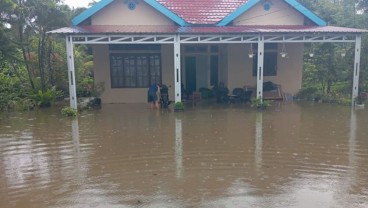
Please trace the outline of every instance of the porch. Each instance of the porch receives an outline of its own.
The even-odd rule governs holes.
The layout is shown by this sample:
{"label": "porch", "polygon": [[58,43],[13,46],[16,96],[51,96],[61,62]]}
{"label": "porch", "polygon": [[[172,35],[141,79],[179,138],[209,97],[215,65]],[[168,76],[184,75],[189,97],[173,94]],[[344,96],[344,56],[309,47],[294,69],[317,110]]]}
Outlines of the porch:
{"label": "porch", "polygon": [[[352,98],[354,102],[358,94],[361,39],[361,33],[366,31],[358,29],[342,28],[328,26],[324,27],[299,26],[283,28],[279,26],[274,28],[264,27],[251,28],[247,26],[211,28],[202,27],[194,28],[179,27],[174,30],[172,26],[166,28],[162,27],[157,31],[145,32],[145,34],[133,34],[126,32],[127,28],[123,26],[106,28],[102,26],[86,26],[69,29],[61,29],[50,32],[67,35],[68,60],[71,106],[76,107],[73,49],[73,44],[90,44],[100,47],[104,45],[159,44],[167,49],[162,56],[172,60],[162,59],[168,64],[167,71],[162,71],[162,81],[171,87],[175,102],[181,102],[182,84],[190,85],[190,91],[197,91],[200,87],[195,85],[202,82],[209,87],[217,81],[222,83],[225,78],[225,83],[231,89],[245,85],[256,86],[256,97],[263,100],[263,81],[273,81],[266,79],[265,68],[268,62],[264,62],[267,55],[268,45],[274,44],[278,45],[276,51],[277,59],[282,60],[285,55],[285,47],[289,50],[297,47],[287,47],[291,44],[300,44],[300,53],[290,52],[289,56],[299,54],[299,57],[292,57],[288,59],[297,62],[300,68],[295,75],[290,74],[291,70],[281,76],[284,81],[274,82],[278,84],[289,83],[293,80],[299,80],[296,85],[301,85],[301,70],[303,58],[303,43],[325,42],[346,43],[355,43],[355,61],[354,61]],[[206,45],[209,50],[205,60],[199,55],[191,56],[184,48],[193,45],[199,46]],[[239,48],[236,50],[226,50],[227,55],[221,52],[213,56],[210,46],[217,45]],[[132,97],[134,90],[141,92],[144,98],[146,88],[138,89],[122,89],[127,97]],[[195,71],[194,76],[190,74],[190,69],[201,65],[208,69],[209,74],[202,70]],[[233,70],[234,66],[240,69],[248,68],[249,76],[242,76],[240,71]],[[252,61],[248,61],[249,65],[245,68],[240,60],[249,59],[250,53],[254,54]],[[220,61],[224,57],[237,57],[232,61],[227,59]],[[290,61],[283,68],[296,68],[289,67]],[[194,82],[193,77],[198,75],[201,72]],[[219,60],[215,64],[216,55]],[[250,77],[252,81],[244,81]],[[114,93],[111,97],[118,97]],[[217,65],[217,70],[212,66]],[[276,68],[281,68],[279,63]],[[175,31],[175,34],[168,34]]]}

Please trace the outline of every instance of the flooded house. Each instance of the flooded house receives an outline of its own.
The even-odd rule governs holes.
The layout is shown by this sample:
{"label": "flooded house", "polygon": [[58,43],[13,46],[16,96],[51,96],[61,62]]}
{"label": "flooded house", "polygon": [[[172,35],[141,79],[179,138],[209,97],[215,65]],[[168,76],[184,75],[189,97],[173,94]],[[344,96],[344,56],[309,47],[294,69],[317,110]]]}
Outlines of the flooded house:
{"label": "flooded house", "polygon": [[353,100],[358,94],[361,39],[361,35],[366,30],[330,26],[322,19],[295,0],[205,0],[201,1],[191,0],[101,0],[74,18],[70,27],[54,30],[49,33],[65,35],[68,55],[68,64],[71,108],[77,106],[73,49],[73,44],[87,44],[92,47],[94,59],[94,78],[97,83],[104,83],[104,91],[101,97],[103,103],[142,103],[147,101],[146,95],[148,86],[154,83],[163,83],[169,87],[170,97],[177,102],[182,100],[182,87],[190,94],[202,88],[211,88],[221,83],[228,87],[230,93],[235,88],[253,89],[253,96],[264,99],[263,82],[271,82],[279,86],[283,93],[295,95],[301,87],[304,51],[305,44],[328,42],[355,44],[355,61],[352,67],[353,81]]}

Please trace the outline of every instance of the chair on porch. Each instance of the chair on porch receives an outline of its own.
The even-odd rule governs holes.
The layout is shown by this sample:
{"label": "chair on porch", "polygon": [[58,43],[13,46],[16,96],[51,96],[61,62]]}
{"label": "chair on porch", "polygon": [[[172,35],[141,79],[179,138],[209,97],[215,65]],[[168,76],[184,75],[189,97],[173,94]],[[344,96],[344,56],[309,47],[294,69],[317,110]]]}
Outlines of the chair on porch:
{"label": "chair on porch", "polygon": [[245,92],[243,88],[234,88],[232,92],[231,98],[228,98],[232,101],[230,102],[238,103],[236,102],[242,103],[244,100]]}
{"label": "chair on porch", "polygon": [[194,93],[193,91],[191,98],[192,96],[192,101],[193,105],[196,105],[198,101],[200,101],[202,98],[201,92],[194,91]]}

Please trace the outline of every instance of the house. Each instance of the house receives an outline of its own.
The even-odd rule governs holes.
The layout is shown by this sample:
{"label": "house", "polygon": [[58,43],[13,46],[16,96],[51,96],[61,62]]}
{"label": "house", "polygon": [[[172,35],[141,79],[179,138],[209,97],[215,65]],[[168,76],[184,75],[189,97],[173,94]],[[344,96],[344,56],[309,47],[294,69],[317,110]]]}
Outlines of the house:
{"label": "house", "polygon": [[323,42],[355,43],[353,98],[358,95],[361,35],[366,30],[328,26],[322,19],[294,0],[158,0],[102,0],[73,19],[71,27],[63,28],[48,32],[55,34],[62,34],[66,36],[71,106],[76,108],[75,75],[73,49],[73,44],[89,44],[93,47],[95,81],[105,83],[105,90],[102,96],[102,103],[131,103],[146,102],[147,87],[153,83],[162,83],[169,86],[170,98],[180,102],[182,83],[188,91],[193,92],[202,87],[208,88],[222,82],[230,89],[246,86],[255,87],[257,98],[263,98],[263,83],[268,80],[281,85],[284,92],[295,94],[301,88],[304,46],[305,43]]}

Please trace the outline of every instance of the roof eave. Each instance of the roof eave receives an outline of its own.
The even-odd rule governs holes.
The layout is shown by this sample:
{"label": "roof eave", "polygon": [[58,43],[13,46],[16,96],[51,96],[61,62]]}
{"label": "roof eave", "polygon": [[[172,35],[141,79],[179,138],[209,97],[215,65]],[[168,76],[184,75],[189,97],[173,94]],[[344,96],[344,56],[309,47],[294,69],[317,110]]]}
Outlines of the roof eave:
{"label": "roof eave", "polygon": [[229,24],[232,21],[238,17],[242,14],[250,9],[259,2],[261,1],[259,0],[249,0],[244,4],[233,12],[228,15],[222,20],[218,23],[217,22],[217,26],[225,26]]}
{"label": "roof eave", "polygon": [[286,4],[287,3],[301,13],[306,17],[316,24],[316,25],[321,26],[327,26],[327,23],[311,11],[298,2],[294,0],[285,0]]}
{"label": "roof eave", "polygon": [[174,13],[166,7],[162,5],[155,0],[144,0],[144,2],[145,2],[151,6],[162,14],[170,19],[176,23],[181,26],[187,26],[188,24],[187,22],[176,14]]}
{"label": "roof eave", "polygon": [[81,23],[92,16],[93,15],[108,5],[112,2],[114,1],[112,0],[101,0],[101,1],[89,8],[85,10],[80,14],[74,18],[72,20],[72,25],[75,26],[79,25]]}
{"label": "roof eave", "polygon": [[[298,11],[317,25],[320,26],[327,26],[327,23],[305,7],[296,1],[294,0],[284,0],[285,2]],[[218,23],[217,26],[225,26],[227,25],[245,12],[247,11],[261,1],[259,0],[249,0],[249,1],[231,13]]]}

